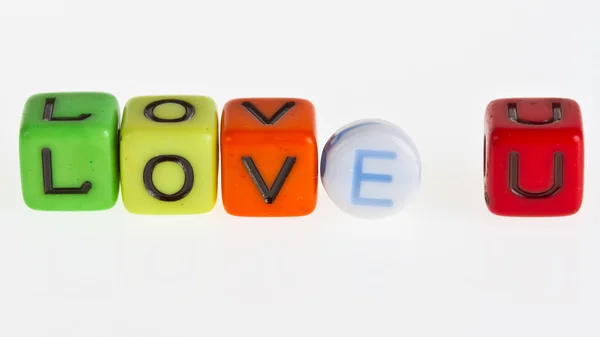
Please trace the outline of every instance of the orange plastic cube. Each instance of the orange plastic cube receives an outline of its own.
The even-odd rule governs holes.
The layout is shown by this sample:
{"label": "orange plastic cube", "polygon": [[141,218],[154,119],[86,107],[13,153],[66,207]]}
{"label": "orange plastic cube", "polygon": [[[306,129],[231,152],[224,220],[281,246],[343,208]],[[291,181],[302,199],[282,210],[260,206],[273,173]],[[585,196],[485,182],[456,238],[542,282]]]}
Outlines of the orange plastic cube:
{"label": "orange plastic cube", "polygon": [[317,199],[318,177],[318,154],[316,138],[316,124],[314,107],[310,101],[294,98],[253,98],[230,100],[224,107],[221,123],[221,155],[222,195],[224,208],[230,215],[263,217],[276,216],[301,216],[309,214],[315,209]]}

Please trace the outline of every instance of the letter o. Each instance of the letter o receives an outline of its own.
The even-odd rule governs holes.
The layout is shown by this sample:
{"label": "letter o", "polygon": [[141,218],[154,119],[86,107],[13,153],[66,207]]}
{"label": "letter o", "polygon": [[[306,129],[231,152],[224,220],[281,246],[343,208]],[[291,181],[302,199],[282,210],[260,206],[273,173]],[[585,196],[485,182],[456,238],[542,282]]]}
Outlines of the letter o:
{"label": "letter o", "polygon": [[[143,178],[144,185],[149,194],[156,199],[163,201],[172,202],[180,200],[184,198],[189,194],[193,187],[194,181],[194,174],[193,169],[188,160],[180,156],[174,155],[160,155],[149,160],[144,169]],[[173,194],[166,194],[158,190],[154,184],[153,179],[153,174],[155,167],[159,164],[167,161],[176,163],[180,165],[184,172],[185,177],[183,186],[179,191]]]}
{"label": "letter o", "polygon": [[[183,122],[192,118],[195,112],[195,109],[193,105],[185,101],[176,99],[166,99],[162,100],[155,101],[147,105],[144,110],[144,114],[146,118],[155,122],[166,123],[170,123]],[[183,116],[175,119],[165,119],[157,117],[154,113],[154,109],[159,106],[163,104],[167,104],[170,103],[177,104],[185,108],[185,112]]]}

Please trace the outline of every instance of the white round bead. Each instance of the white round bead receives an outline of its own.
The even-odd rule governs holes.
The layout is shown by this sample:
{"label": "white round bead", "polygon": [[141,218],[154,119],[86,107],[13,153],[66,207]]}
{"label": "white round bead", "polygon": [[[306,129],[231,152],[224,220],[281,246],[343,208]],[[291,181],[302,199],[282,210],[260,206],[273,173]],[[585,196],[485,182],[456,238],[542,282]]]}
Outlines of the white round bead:
{"label": "white round bead", "polygon": [[381,120],[360,120],[345,126],[334,134],[328,141],[323,150],[321,161],[321,181],[328,195],[339,208],[347,213],[360,218],[381,218],[390,216],[402,210],[412,199],[420,187],[421,179],[421,161],[416,147],[406,132],[394,124]]}

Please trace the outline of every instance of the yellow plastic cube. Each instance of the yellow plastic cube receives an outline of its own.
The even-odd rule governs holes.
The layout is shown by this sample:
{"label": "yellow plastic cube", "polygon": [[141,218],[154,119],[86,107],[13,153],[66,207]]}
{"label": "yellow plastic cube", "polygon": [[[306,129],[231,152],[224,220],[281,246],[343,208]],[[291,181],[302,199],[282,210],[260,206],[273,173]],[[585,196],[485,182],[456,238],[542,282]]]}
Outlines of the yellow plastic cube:
{"label": "yellow plastic cube", "polygon": [[204,96],[143,96],[130,99],[125,106],[121,127],[120,142],[120,160],[122,195],[124,205],[129,212],[137,214],[196,214],[208,212],[214,207],[216,201],[218,173],[218,121],[216,105],[212,99]]}

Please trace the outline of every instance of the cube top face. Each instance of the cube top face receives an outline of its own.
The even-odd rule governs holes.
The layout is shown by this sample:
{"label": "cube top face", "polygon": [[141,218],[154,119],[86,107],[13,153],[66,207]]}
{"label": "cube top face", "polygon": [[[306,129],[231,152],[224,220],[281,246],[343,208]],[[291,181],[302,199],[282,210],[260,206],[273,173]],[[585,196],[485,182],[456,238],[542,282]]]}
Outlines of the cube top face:
{"label": "cube top face", "polygon": [[20,133],[20,165],[23,197],[26,204],[32,209],[54,211],[103,210],[110,208],[116,203],[119,189],[118,160],[117,156],[119,107],[117,101],[112,95],[103,93],[48,93],[33,95],[25,104]]}
{"label": "cube top face", "polygon": [[83,128],[79,127],[84,124],[87,129],[95,127],[104,128],[118,124],[119,116],[119,108],[117,99],[112,95],[107,93],[93,92],[82,92],[68,93],[43,93],[34,95],[29,98],[25,104],[21,122],[22,130],[37,129],[49,127],[55,130],[60,128],[64,131],[68,129],[75,132]]}
{"label": "cube top face", "polygon": [[218,123],[216,106],[211,98],[201,96],[148,96],[134,98],[128,102],[124,112],[121,134],[120,152],[123,202],[127,210],[136,214],[198,214],[210,211],[216,202],[218,169]]}
{"label": "cube top face", "polygon": [[311,134],[315,134],[316,126],[315,110],[312,103],[307,100],[296,98],[243,98],[231,100],[224,107],[221,125],[223,130],[228,133],[261,131],[262,132],[278,132],[282,131],[303,132]]}
{"label": "cube top face", "polygon": [[383,120],[362,120],[347,125],[334,134],[324,147],[321,159],[321,181],[331,200],[343,211],[356,217],[370,219],[387,217],[398,213],[410,203],[420,187],[421,179],[421,164],[418,150],[406,132],[397,126]]}
{"label": "cube top face", "polygon": [[200,132],[206,131],[210,134],[217,120],[217,110],[215,102],[211,98],[204,96],[194,96],[184,95],[174,96],[161,95],[157,96],[141,96],[130,99],[126,104],[124,109],[122,125],[122,129],[131,131],[134,130],[151,129],[155,132],[168,131],[180,131],[184,129],[193,129]]}
{"label": "cube top face", "polygon": [[229,214],[237,216],[274,217],[303,216],[311,213],[316,208],[318,184],[318,152],[316,140],[315,112],[312,104],[306,100],[281,98],[234,99],[225,105],[222,120],[221,137],[222,195],[224,208]]}
{"label": "cube top face", "polygon": [[575,214],[582,205],[584,176],[584,150],[583,127],[580,109],[576,102],[568,99],[542,98],[538,99],[506,99],[494,101],[487,107],[484,146],[484,161],[485,197],[487,206],[492,213],[505,216],[563,216]]}
{"label": "cube top face", "polygon": [[582,118],[580,108],[577,102],[573,100],[564,98],[510,98],[508,99],[500,99],[492,101],[488,106],[486,112],[486,125],[488,130],[507,129],[532,129],[536,130],[543,126],[543,130],[556,129],[563,130],[569,128],[582,129]]}

